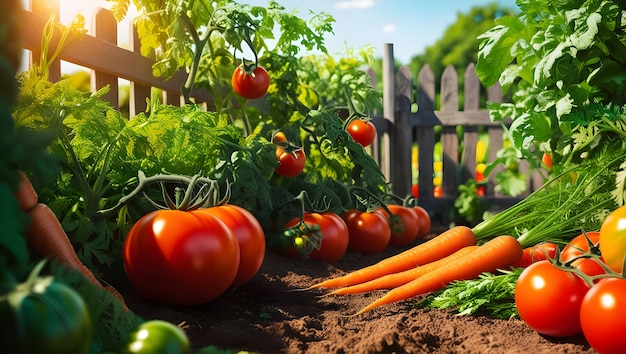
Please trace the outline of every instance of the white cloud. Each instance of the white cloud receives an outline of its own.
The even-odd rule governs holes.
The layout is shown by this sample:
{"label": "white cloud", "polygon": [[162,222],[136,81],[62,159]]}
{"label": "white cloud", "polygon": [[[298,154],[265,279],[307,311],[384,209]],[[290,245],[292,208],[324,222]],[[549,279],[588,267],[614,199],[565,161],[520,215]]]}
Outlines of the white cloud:
{"label": "white cloud", "polygon": [[374,6],[375,2],[374,0],[343,0],[345,1],[340,1],[336,2],[334,6],[335,8],[340,10],[359,9],[365,9],[370,8]]}
{"label": "white cloud", "polygon": [[389,34],[395,32],[396,28],[395,24],[391,23],[391,24],[384,25],[382,30],[384,34]]}

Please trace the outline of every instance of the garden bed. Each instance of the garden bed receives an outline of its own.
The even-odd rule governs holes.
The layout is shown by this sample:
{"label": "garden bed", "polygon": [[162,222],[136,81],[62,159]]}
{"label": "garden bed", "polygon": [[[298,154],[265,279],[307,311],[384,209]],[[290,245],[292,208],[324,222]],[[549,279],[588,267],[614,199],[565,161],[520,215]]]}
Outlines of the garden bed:
{"label": "garden bed", "polygon": [[311,285],[317,280],[335,276],[378,261],[390,255],[400,252],[399,248],[389,247],[385,252],[375,255],[347,254],[338,262],[332,265],[314,260],[294,260],[269,251],[259,272],[248,284],[229,291],[219,298],[207,304],[189,307],[174,307],[161,305],[141,298],[124,280],[115,285],[124,295],[129,308],[144,319],[162,319],[181,325],[187,332],[195,348],[213,345],[218,347],[264,353],[510,353],[594,353],[582,335],[561,339],[541,336],[529,328],[520,319],[502,320],[480,315],[460,317],[448,311],[416,309],[412,300],[385,306],[363,315],[350,316],[383,292],[339,297],[321,297],[323,290],[298,291]]}

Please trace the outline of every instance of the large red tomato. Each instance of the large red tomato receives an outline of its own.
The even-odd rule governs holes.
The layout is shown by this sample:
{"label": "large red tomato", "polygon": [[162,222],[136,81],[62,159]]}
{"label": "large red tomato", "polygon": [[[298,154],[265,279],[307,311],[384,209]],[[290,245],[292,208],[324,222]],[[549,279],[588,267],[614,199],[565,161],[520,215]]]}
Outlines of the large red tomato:
{"label": "large red tomato", "polygon": [[348,125],[347,130],[354,140],[364,147],[369,146],[374,140],[376,136],[376,128],[373,123],[369,121],[365,121],[361,119],[353,119]]}
{"label": "large red tomato", "polygon": [[247,73],[242,64],[235,69],[231,81],[233,89],[241,96],[248,99],[254,99],[259,98],[266,93],[270,83],[270,77],[266,70],[262,66],[257,66],[251,73]]}
{"label": "large red tomato", "polygon": [[409,245],[418,237],[420,224],[416,211],[411,208],[396,204],[390,204],[386,206],[394,216],[399,219],[395,219],[394,217],[390,218],[390,216],[385,209],[381,207],[374,211],[385,216],[390,224],[391,233],[389,245],[399,247],[404,247]]}
{"label": "large red tomato", "polygon": [[342,216],[348,228],[349,234],[349,239],[348,250],[350,251],[368,254],[381,252],[386,249],[389,243],[391,235],[391,230],[385,217],[381,213],[367,212],[362,212],[355,209],[351,209],[344,213]]}
{"label": "large red tomato", "polygon": [[[320,259],[329,263],[333,263],[341,259],[346,252],[349,239],[347,226],[343,220],[337,215],[331,212],[315,213],[306,212],[303,216],[303,221],[308,224],[315,225],[319,225],[319,231],[322,236],[320,248],[312,250],[308,257],[312,259]],[[286,224],[286,229],[297,225],[300,219],[295,217]]]}
{"label": "large red tomato", "polygon": [[580,318],[580,309],[583,299],[589,288],[581,278],[572,273],[557,268],[546,259],[532,264],[523,270],[518,279],[515,290],[515,302],[520,316],[525,323],[540,334],[557,337],[565,337],[581,333]]}
{"label": "large red tomato", "polygon": [[275,172],[279,175],[286,177],[293,177],[301,173],[305,167],[306,161],[306,156],[304,150],[300,148],[297,148],[292,151],[285,150],[282,146],[276,146],[276,156],[279,162],[279,166],[275,168]]}
{"label": "large red tomato", "polygon": [[624,316],[626,313],[626,280],[619,278],[608,278],[601,280],[591,288],[584,298],[581,307],[580,319],[583,333],[591,347],[602,354],[617,354],[626,353],[626,321]]}
{"label": "large red tomato", "polygon": [[239,267],[240,256],[237,238],[227,225],[216,217],[205,212],[172,210],[157,210],[146,215],[135,223],[126,238],[123,249],[124,269],[131,283],[143,297],[170,304],[181,305],[199,304],[215,299],[231,286]]}
{"label": "large red tomato", "polygon": [[609,214],[600,227],[599,247],[603,258],[608,266],[613,270],[619,273],[622,273],[622,269],[625,257],[626,257],[626,206],[622,206]]}
{"label": "large red tomato", "polygon": [[237,239],[240,251],[240,263],[237,274],[232,285],[237,286],[244,284],[254,277],[262,265],[265,256],[266,244],[265,234],[259,222],[248,210],[233,204],[227,204],[225,205],[212,207],[204,210],[214,215],[224,222],[233,232]]}

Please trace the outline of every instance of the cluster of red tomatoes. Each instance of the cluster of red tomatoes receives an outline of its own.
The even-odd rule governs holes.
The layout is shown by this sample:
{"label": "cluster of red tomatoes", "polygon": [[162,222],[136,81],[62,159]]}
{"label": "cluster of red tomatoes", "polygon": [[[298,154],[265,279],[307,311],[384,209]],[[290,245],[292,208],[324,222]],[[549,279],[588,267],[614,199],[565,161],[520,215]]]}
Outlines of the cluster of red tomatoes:
{"label": "cluster of red tomatoes", "polygon": [[[539,333],[550,336],[563,337],[583,333],[589,344],[600,353],[626,353],[626,319],[626,280],[622,270],[626,249],[626,207],[621,207],[609,215],[602,225],[600,231],[588,232],[581,234],[568,243],[558,255],[556,245],[548,243],[538,245],[526,251],[521,266],[527,266],[521,274],[516,285],[515,300],[520,316],[529,326]],[[560,262],[555,263],[545,259],[558,257]],[[533,259],[532,254],[540,256]]]}
{"label": "cluster of red tomatoes", "polygon": [[[426,237],[430,231],[431,218],[426,210],[419,206],[406,206],[391,204],[386,206],[391,215],[382,206],[372,211],[362,211],[355,209],[351,209],[340,215],[330,212],[317,213],[313,212],[305,212],[302,221],[309,225],[317,226],[322,237],[319,247],[314,248],[307,256],[312,259],[318,259],[333,263],[341,259],[347,251],[368,254],[383,252],[388,246],[404,247],[419,239]],[[304,234],[296,237],[293,244],[288,248],[287,254],[291,256],[299,256],[294,250],[307,241],[308,235]],[[300,218],[295,218],[286,223],[286,229],[296,227],[300,222]]]}
{"label": "cluster of red tomatoes", "polygon": [[264,260],[266,244],[264,232],[258,220],[246,209],[233,205],[227,204],[208,208],[202,208],[190,211],[176,210],[158,210],[145,215],[134,224],[126,238],[123,249],[124,268],[129,280],[136,290],[146,298],[165,303],[179,305],[190,305],[204,303],[217,298],[230,287],[244,284],[256,274]]}

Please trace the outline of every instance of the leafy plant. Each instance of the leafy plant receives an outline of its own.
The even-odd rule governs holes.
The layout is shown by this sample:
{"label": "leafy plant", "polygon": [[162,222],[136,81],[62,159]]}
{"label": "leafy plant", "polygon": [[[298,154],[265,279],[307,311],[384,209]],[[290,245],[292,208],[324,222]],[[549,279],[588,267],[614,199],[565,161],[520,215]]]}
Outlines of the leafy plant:
{"label": "leafy plant", "polygon": [[488,86],[499,81],[505,91],[511,91],[513,103],[491,104],[492,119],[499,121],[507,117],[514,119],[509,132],[516,154],[538,166],[543,152],[551,152],[554,162],[554,173],[558,173],[572,164],[579,164],[593,153],[609,144],[619,149],[625,148],[615,141],[624,136],[624,112],[623,107],[626,102],[626,24],[623,20],[624,2],[609,0],[578,0],[551,2],[544,0],[519,0],[518,5],[522,11],[517,15],[497,19],[493,28],[481,35],[477,71],[482,82]]}

